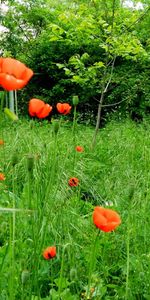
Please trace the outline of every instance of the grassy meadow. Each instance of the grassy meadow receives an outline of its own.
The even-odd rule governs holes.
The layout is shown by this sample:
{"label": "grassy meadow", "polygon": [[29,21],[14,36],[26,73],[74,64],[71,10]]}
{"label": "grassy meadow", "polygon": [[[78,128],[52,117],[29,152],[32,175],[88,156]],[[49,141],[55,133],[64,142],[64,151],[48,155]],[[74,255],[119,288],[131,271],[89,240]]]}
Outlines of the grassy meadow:
{"label": "grassy meadow", "polygon": [[[13,123],[5,119],[1,121],[0,139],[4,140],[4,145],[0,145],[0,172],[5,175],[5,180],[0,180],[0,300],[10,300],[61,300],[108,300],[112,299],[139,300],[150,299],[150,192],[150,121],[146,120],[140,124],[135,123],[127,119],[121,122],[112,121],[99,131],[95,148],[91,150],[91,144],[94,128],[78,124],[74,127],[66,118],[66,122],[62,119],[61,123],[56,120],[49,124],[46,120],[41,122],[23,119]],[[100,230],[93,224],[92,215],[95,206],[101,206],[115,210],[120,215],[122,222],[113,232],[104,232]],[[56,256],[50,259],[44,259],[43,254],[44,249],[51,246],[56,246]],[[78,186],[69,186],[68,182],[71,177],[78,178],[79,182]],[[85,150],[79,153],[75,148],[77,145],[82,146]]]}

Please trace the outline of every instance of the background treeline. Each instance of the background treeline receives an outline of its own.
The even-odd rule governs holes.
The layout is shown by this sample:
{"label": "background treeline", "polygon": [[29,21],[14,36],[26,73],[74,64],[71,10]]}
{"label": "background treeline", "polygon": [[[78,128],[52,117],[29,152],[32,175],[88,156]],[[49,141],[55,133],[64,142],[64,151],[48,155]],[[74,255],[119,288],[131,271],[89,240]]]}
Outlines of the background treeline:
{"label": "background treeline", "polygon": [[18,92],[19,104],[20,111],[23,115],[27,114],[27,104],[30,98],[37,97],[55,106],[58,101],[71,103],[73,95],[78,95],[80,100],[78,108],[79,116],[79,121],[95,124],[98,104],[103,92],[104,98],[102,105],[102,117],[103,121],[110,118],[114,115],[120,118],[127,115],[136,120],[140,120],[150,112],[150,33],[149,29],[150,23],[150,11],[149,1],[143,1],[143,9],[135,9],[136,5],[136,0],[133,9],[125,7],[123,1],[113,0],[102,0],[54,1],[50,0],[42,1],[27,1],[23,0],[21,4],[17,1],[3,1],[3,3],[9,5],[7,11],[2,11],[1,16],[2,24],[7,28],[1,38],[2,56],[10,56],[20,60],[34,70],[35,75],[26,87]]}

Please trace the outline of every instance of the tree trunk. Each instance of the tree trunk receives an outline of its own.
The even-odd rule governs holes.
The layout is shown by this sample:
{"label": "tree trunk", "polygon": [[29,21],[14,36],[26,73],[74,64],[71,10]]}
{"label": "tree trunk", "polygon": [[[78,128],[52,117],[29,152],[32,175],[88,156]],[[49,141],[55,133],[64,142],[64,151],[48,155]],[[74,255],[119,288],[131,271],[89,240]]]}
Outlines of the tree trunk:
{"label": "tree trunk", "polygon": [[99,103],[98,108],[97,118],[96,125],[93,138],[92,143],[92,149],[95,147],[97,134],[99,129],[101,120],[102,106],[104,98],[104,94],[105,92],[103,89],[103,93],[102,91]]}

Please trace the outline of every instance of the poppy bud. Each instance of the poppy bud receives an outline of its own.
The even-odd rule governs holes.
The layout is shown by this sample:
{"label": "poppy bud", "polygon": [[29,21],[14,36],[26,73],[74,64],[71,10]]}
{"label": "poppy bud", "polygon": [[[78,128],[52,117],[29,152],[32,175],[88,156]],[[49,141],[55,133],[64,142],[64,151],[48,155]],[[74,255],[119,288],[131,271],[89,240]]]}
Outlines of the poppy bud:
{"label": "poppy bud", "polygon": [[72,101],[74,106],[77,106],[79,102],[79,99],[77,95],[73,96],[73,97]]}
{"label": "poppy bud", "polygon": [[14,113],[7,108],[4,108],[4,112],[11,120],[16,121],[18,120],[18,116],[16,115],[14,114],[16,113]]}
{"label": "poppy bud", "polygon": [[30,276],[30,274],[28,270],[23,270],[21,276],[21,277],[22,284],[25,284],[28,280]]}
{"label": "poppy bud", "polygon": [[54,133],[56,136],[59,130],[60,125],[59,122],[55,121],[54,123],[53,121],[53,127]]}
{"label": "poppy bud", "polygon": [[76,268],[72,268],[70,271],[70,277],[71,281],[75,281],[77,278],[77,272]]}
{"label": "poppy bud", "polygon": [[27,168],[30,173],[33,169],[34,165],[34,156],[31,154],[30,153],[27,157]]}
{"label": "poppy bud", "polygon": [[18,162],[18,153],[16,152],[14,153],[13,153],[11,161],[12,166],[15,166]]}
{"label": "poppy bud", "polygon": [[32,120],[31,119],[29,124],[31,129],[35,127],[34,121]]}

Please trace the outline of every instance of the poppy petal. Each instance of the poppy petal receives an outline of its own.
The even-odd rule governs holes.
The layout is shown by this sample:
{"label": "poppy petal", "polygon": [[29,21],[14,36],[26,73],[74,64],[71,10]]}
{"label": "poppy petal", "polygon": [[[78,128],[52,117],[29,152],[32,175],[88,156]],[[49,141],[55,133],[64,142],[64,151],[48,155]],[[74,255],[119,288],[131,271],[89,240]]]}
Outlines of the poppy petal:
{"label": "poppy petal", "polygon": [[40,112],[36,114],[38,118],[42,118],[40,119],[47,117],[50,113],[52,111],[52,107],[48,104],[45,104],[45,105]]}
{"label": "poppy petal", "polygon": [[33,71],[31,69],[27,68],[26,68],[23,73],[22,75],[22,79],[27,82],[30,80],[33,75]]}
{"label": "poppy petal", "polygon": [[66,115],[70,113],[71,107],[68,103],[64,103],[63,110],[63,114]]}
{"label": "poppy petal", "polygon": [[77,152],[83,152],[84,150],[85,149],[81,146],[76,146],[75,148]]}
{"label": "poppy petal", "polygon": [[[26,64],[24,64],[19,61],[12,58],[5,58],[3,59],[2,68],[2,73],[9,74],[14,76],[18,79],[22,78],[23,74],[25,73],[26,69],[29,69],[24,65]],[[33,72],[31,69],[30,71],[33,73]]]}
{"label": "poppy petal", "polygon": [[0,85],[5,89],[9,91],[12,90],[17,90],[23,88],[28,82],[33,75],[33,71],[25,66],[25,64],[24,64],[19,61],[12,58],[1,58],[0,61]]}
{"label": "poppy petal", "polygon": [[12,90],[20,89],[26,84],[23,80],[19,79],[17,79],[13,76],[8,74],[1,73],[0,76],[0,86],[1,84],[3,88],[9,91]]}
{"label": "poppy petal", "polygon": [[95,225],[95,226],[104,231],[107,232],[114,230],[115,228],[121,224],[121,220],[119,214],[116,212],[110,209],[106,209],[102,207],[96,206],[93,213],[93,221]]}
{"label": "poppy petal", "polygon": [[43,252],[43,257],[47,260],[51,259],[56,256],[56,247],[54,246],[50,246],[52,247],[47,247]]}
{"label": "poppy petal", "polygon": [[63,113],[63,108],[62,103],[57,103],[56,107],[59,113]]}
{"label": "poppy petal", "polygon": [[45,104],[42,100],[34,98],[30,100],[29,103],[29,113],[31,117],[36,116],[41,112],[45,105]]}
{"label": "poppy petal", "polygon": [[0,173],[0,181],[2,181],[6,179],[4,174],[2,173]]}
{"label": "poppy petal", "polygon": [[69,114],[71,109],[71,106],[67,103],[57,103],[56,107],[59,113],[65,115]]}

